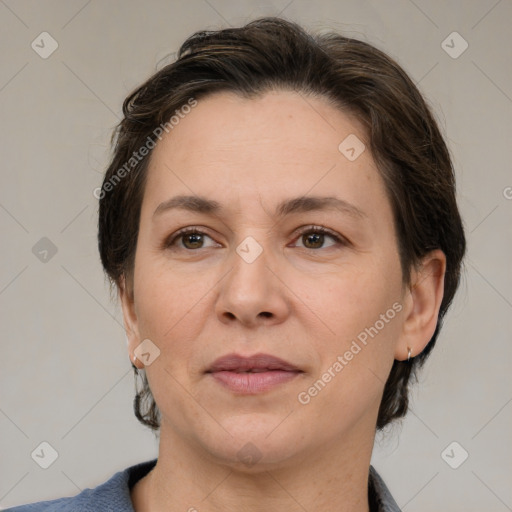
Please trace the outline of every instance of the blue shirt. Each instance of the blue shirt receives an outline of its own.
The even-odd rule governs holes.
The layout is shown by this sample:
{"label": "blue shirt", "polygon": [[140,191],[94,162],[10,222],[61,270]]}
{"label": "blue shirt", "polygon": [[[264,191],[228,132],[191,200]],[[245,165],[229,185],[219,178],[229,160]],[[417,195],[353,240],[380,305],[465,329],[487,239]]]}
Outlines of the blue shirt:
{"label": "blue shirt", "polygon": [[[134,512],[130,492],[135,483],[149,473],[156,464],[157,458],[130,467],[113,475],[109,480],[93,489],[86,489],[74,497],[67,497],[49,501],[44,501],[15,507],[7,509],[3,512],[130,512]],[[401,512],[383,481],[374,468],[370,466],[368,494],[371,512]]]}

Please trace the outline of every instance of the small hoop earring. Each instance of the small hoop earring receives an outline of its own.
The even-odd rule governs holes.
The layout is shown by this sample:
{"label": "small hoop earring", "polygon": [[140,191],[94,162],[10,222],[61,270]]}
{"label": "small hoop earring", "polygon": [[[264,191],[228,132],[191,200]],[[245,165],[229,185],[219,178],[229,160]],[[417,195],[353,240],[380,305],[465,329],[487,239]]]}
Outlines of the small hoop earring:
{"label": "small hoop earring", "polygon": [[408,356],[407,361],[409,362],[411,358],[411,349],[410,347],[406,347],[408,348]]}

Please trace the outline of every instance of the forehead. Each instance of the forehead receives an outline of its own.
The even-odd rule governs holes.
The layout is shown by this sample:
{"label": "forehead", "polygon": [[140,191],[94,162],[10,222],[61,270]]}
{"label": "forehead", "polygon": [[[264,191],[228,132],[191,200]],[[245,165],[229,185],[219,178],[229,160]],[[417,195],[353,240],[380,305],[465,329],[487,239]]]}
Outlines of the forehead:
{"label": "forehead", "polygon": [[[366,138],[361,125],[354,116],[350,116],[329,104],[326,99],[292,91],[280,90],[267,92],[260,96],[248,99],[231,92],[215,93],[199,100],[196,107],[190,110],[188,114],[173,118],[178,122],[157,146],[152,158],[158,158],[158,153],[172,149],[176,161],[186,160],[191,164],[202,159],[207,151],[215,151],[216,156],[229,155],[231,160],[238,156],[242,160],[245,155],[262,159],[273,157],[292,162],[307,157],[324,160],[340,156],[338,145],[347,135],[354,134],[360,139]],[[199,151],[190,154],[191,145]]]}
{"label": "forehead", "polygon": [[358,202],[358,189],[364,187],[371,192],[372,186],[379,195],[383,192],[379,174],[368,149],[352,162],[339,150],[340,144],[350,136],[362,144],[366,137],[361,125],[357,120],[329,104],[326,99],[291,91],[272,91],[255,98],[247,99],[230,92],[216,93],[198,101],[158,143],[151,156],[145,195],[151,204],[165,200],[171,194],[201,195],[237,203],[242,208],[244,198],[265,195],[267,202],[278,202],[284,197],[305,195],[310,191],[324,195],[339,191],[346,201]]}

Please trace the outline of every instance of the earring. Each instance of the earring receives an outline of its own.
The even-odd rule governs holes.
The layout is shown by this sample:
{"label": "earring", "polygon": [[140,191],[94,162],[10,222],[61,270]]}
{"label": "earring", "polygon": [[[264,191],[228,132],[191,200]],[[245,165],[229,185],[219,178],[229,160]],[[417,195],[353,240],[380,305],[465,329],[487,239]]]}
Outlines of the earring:
{"label": "earring", "polygon": [[406,347],[408,348],[408,356],[407,361],[409,362],[411,358],[411,349],[410,347]]}

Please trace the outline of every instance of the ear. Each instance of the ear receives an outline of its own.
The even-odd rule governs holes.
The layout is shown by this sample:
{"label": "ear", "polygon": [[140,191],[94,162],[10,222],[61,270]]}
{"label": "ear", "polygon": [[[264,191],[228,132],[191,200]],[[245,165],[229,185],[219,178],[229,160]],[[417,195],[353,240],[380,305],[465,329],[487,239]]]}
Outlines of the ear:
{"label": "ear", "polygon": [[411,283],[404,298],[404,322],[402,326],[402,331],[395,350],[395,360],[407,360],[409,348],[413,357],[422,352],[429,342],[436,329],[439,311],[444,293],[444,280],[446,269],[446,255],[440,250],[434,250],[423,258],[419,268],[413,270],[411,277]]}
{"label": "ear", "polygon": [[137,359],[134,360],[134,352],[140,342],[140,338],[137,318],[134,301],[133,287],[129,287],[124,275],[122,275],[118,284],[118,292],[123,314],[123,319],[127,340],[129,358],[136,367],[140,369],[144,367],[143,363]]}

